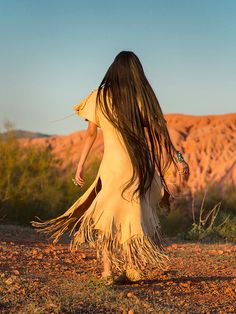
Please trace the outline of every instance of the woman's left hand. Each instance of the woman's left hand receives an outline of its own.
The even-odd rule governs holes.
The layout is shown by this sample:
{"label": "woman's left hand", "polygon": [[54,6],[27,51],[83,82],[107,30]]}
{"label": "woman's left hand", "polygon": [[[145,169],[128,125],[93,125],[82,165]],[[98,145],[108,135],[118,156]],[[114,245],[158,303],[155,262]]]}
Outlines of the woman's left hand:
{"label": "woman's left hand", "polygon": [[184,161],[180,163],[180,167],[182,167],[182,172],[180,173],[183,177],[184,180],[187,181],[189,177],[190,174],[189,167],[188,163],[185,161]]}

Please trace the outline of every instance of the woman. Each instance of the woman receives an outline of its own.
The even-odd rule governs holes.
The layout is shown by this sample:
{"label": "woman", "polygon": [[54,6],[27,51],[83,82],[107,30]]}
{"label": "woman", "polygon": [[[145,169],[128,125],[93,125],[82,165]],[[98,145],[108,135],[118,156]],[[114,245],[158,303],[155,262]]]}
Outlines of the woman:
{"label": "woman", "polygon": [[169,198],[171,194],[165,179],[165,175],[170,166],[173,165],[179,170],[178,164],[182,167],[182,177],[187,181],[189,174],[189,168],[181,153],[176,151],[171,141],[163,114],[156,96],[145,75],[141,64],[137,56],[133,52],[122,51],[116,57],[104,77],[99,87],[73,108],[78,115],[88,121],[88,127],[82,153],[75,176],[74,183],[80,186],[84,186],[84,163],[96,137],[98,127],[102,128],[104,141],[104,154],[96,178],[83,195],[62,215],[53,219],[43,222],[31,221],[32,225],[42,232],[51,233],[55,244],[64,232],[69,232],[72,237],[70,249],[76,249],[81,243],[88,243],[96,248],[98,258],[103,258],[103,267],[102,278],[108,283],[114,282],[114,268],[122,272],[116,281],[128,280],[138,280],[142,278],[142,268],[149,264],[165,269],[169,258],[165,251],[161,228],[157,213],[158,207],[169,206]]}

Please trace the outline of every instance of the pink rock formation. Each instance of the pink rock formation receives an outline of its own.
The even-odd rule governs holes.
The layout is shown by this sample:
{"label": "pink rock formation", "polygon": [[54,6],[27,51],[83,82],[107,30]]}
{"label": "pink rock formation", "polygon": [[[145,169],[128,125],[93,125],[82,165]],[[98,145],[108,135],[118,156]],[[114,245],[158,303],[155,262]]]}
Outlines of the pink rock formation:
{"label": "pink rock formation", "polygon": [[219,184],[222,188],[228,184],[234,184],[236,187],[236,113],[231,114],[202,116],[194,116],[177,114],[167,115],[166,117],[172,139],[178,149],[182,150],[186,159],[189,164],[191,173],[188,184],[191,188],[194,191],[200,188],[205,188],[208,183],[214,182]]}
{"label": "pink rock formation", "polygon": [[[187,184],[193,192],[201,188],[205,188],[209,182],[218,183],[222,188],[228,184],[232,184],[236,186],[236,113],[230,114],[201,116],[197,116],[178,114],[167,114],[165,117],[172,140],[176,148],[182,151],[184,156],[190,167],[190,176]],[[79,161],[79,157],[82,149],[85,129],[66,136],[52,136],[47,138],[25,139],[19,141],[24,145],[45,145],[50,147],[55,155],[64,160],[63,167],[65,167],[71,162],[75,164]],[[87,163],[89,163],[96,157],[101,159],[103,154],[103,140],[102,131],[98,128],[98,135],[90,152]]]}

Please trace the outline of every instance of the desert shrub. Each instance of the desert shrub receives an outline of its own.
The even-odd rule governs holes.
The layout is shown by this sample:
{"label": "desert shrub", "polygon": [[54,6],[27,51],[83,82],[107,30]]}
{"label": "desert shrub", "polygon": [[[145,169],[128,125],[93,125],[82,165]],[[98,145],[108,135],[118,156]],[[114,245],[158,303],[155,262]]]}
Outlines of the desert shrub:
{"label": "desert shrub", "polygon": [[219,184],[215,183],[210,183],[206,188],[198,190],[195,195],[195,199],[198,204],[200,203],[204,196],[205,192],[207,192],[207,196],[205,199],[205,204],[208,208],[212,208],[213,206],[219,202],[221,202],[221,210],[227,213],[231,213],[232,215],[236,215],[236,192],[235,194],[236,187],[233,185],[226,185],[222,188]]}
{"label": "desert shrub", "polygon": [[[222,226],[220,226],[217,230],[217,232],[220,237],[225,239],[229,241],[236,242],[236,216],[235,216],[230,215],[229,217],[225,212],[221,213],[221,221],[227,220],[226,221]],[[228,217],[228,220],[227,218]]]}
{"label": "desert shrub", "polygon": [[236,200],[235,185],[229,185],[222,187],[216,183],[212,183],[204,189],[197,191],[192,199],[192,204],[194,200],[194,208],[191,209],[193,215],[195,214],[195,219],[193,216],[192,222],[192,227],[183,235],[187,239],[204,241],[224,239],[225,240],[236,241],[236,228],[235,224],[236,218]]}
{"label": "desert shrub", "polygon": [[187,230],[191,224],[190,220],[188,218],[183,212],[183,210],[177,207],[173,208],[173,205],[170,210],[169,214],[165,215],[161,214],[159,217],[162,228],[165,235],[172,237],[172,236],[179,237],[181,238],[183,233]]}
{"label": "desert shrub", "polygon": [[61,161],[54,156],[48,148],[36,146],[22,147],[14,136],[14,133],[10,132],[8,136],[0,139],[0,171],[1,175],[0,186],[0,218],[2,223],[11,223],[28,224],[36,215],[43,219],[50,218],[63,212],[88,188],[95,176],[99,161],[95,160],[85,172],[85,185],[80,189],[73,184],[71,179],[74,175],[75,169],[71,166],[64,174],[60,169]]}
{"label": "desert shrub", "polygon": [[59,184],[57,168],[59,161],[54,158],[46,148],[34,147],[22,148],[16,139],[11,137],[4,140],[0,140],[0,171],[1,175],[0,188],[0,195],[1,217],[2,215],[9,221],[25,222],[32,214],[32,213],[41,210],[45,211],[45,215],[56,208],[60,204],[61,196],[57,188]]}
{"label": "desert shrub", "polygon": [[236,227],[235,223],[236,219],[234,198],[235,200],[235,186],[227,186],[223,191],[216,185],[212,185],[208,189],[197,191],[194,195],[186,194],[178,197],[172,200],[170,214],[164,214],[160,212],[159,216],[164,233],[168,236],[174,236],[184,240],[203,241],[213,241],[222,239],[226,240],[235,241],[236,237]]}
{"label": "desert shrub", "polygon": [[197,210],[193,201],[192,206],[193,222],[191,228],[185,234],[185,238],[191,240],[204,241],[208,241],[217,240],[221,238],[228,238],[232,240],[235,238],[235,232],[236,228],[234,228],[231,222],[231,215],[227,213],[221,209],[222,202],[221,201],[217,203],[211,208],[206,203],[206,198],[207,192],[205,191],[201,204],[200,208],[201,209]]}

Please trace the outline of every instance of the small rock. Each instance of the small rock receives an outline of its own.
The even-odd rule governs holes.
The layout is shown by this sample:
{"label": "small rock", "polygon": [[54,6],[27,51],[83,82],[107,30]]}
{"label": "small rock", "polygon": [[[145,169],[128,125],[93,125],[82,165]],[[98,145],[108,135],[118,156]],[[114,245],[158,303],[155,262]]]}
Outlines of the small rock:
{"label": "small rock", "polygon": [[50,308],[48,309],[53,308],[57,308],[57,305],[53,304],[54,303],[49,303],[48,305],[47,303],[47,308]]}
{"label": "small rock", "polygon": [[5,284],[10,285],[13,283],[13,279],[11,277],[9,278],[6,280],[5,279]]}
{"label": "small rock", "polygon": [[232,313],[235,311],[235,307],[231,305],[229,308],[229,312]]}
{"label": "small rock", "polygon": [[189,287],[189,282],[184,282],[179,284],[181,285],[179,286],[185,287]]}
{"label": "small rock", "polygon": [[209,249],[208,254],[213,255],[217,255],[218,254],[216,250],[210,250]]}
{"label": "small rock", "polygon": [[45,249],[44,251],[47,255],[48,254],[52,251],[49,247]]}
{"label": "small rock", "polygon": [[33,255],[37,255],[38,254],[38,250],[36,249],[32,249],[32,251],[31,251]]}
{"label": "small rock", "polygon": [[134,297],[135,296],[133,292],[128,292],[127,295],[128,298]]}
{"label": "small rock", "polygon": [[39,259],[43,259],[43,254],[41,253],[39,254],[38,254],[36,258]]}

